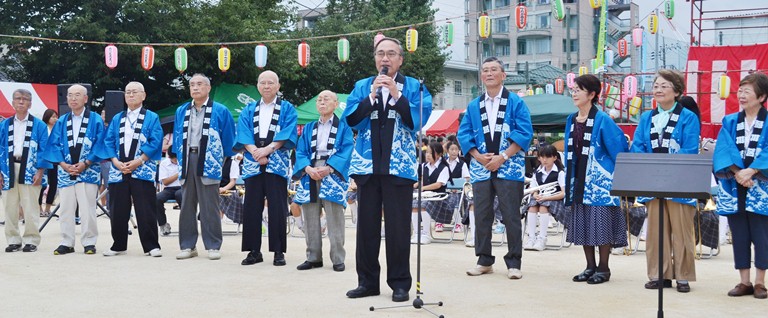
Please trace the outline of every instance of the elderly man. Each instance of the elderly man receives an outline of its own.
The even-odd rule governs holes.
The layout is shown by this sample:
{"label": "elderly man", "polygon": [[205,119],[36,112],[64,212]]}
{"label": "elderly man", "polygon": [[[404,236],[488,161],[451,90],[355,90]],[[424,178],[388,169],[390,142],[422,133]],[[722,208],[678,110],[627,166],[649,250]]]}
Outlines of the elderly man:
{"label": "elderly man", "polygon": [[74,252],[75,234],[75,213],[78,209],[81,222],[82,242],[85,254],[96,254],[95,246],[98,236],[96,206],[96,199],[101,178],[99,160],[95,151],[97,146],[101,144],[104,127],[102,119],[98,113],[85,109],[85,105],[88,100],[87,90],[84,86],[75,84],[68,89],[67,99],[71,112],[61,116],[52,129],[45,155],[46,160],[58,165],[58,183],[60,202],[60,221],[63,240],[54,252],[56,256]]}
{"label": "elderly man", "polygon": [[142,106],[146,96],[143,84],[137,82],[129,82],[125,88],[125,99],[128,109],[115,115],[106,131],[103,144],[99,149],[99,156],[112,162],[109,172],[109,192],[113,194],[109,198],[109,209],[112,213],[111,218],[111,232],[114,242],[111,248],[103,253],[104,257],[126,254],[128,236],[127,225],[130,217],[132,205],[135,205],[139,236],[144,253],[149,256],[158,257],[162,256],[158,239],[158,230],[155,225],[156,213],[156,194],[154,184],[157,167],[157,161],[161,158],[162,132],[158,115]]}
{"label": "elderly man", "polygon": [[306,270],[323,266],[322,257],[321,208],[325,211],[330,242],[330,254],[334,271],[344,271],[345,267],[344,261],[345,257],[344,243],[345,237],[345,225],[344,210],[346,206],[346,191],[348,187],[348,173],[351,153],[354,146],[353,133],[347,124],[334,115],[338,102],[337,95],[333,92],[326,90],[319,94],[316,105],[320,117],[318,121],[308,123],[297,147],[293,178],[301,180],[294,201],[302,206],[305,223],[307,250],[307,260],[298,266],[297,270]]}
{"label": "elderly man", "polygon": [[523,185],[525,169],[525,153],[531,141],[533,131],[529,112],[525,103],[515,94],[511,94],[504,88],[503,83],[506,76],[502,62],[494,57],[486,58],[481,67],[481,76],[487,92],[470,102],[460,125],[457,137],[463,150],[472,158],[470,165],[470,181],[473,186],[476,224],[475,235],[475,253],[478,257],[477,266],[467,271],[468,276],[476,276],[493,272],[494,257],[491,250],[491,229],[494,217],[493,202],[497,197],[506,231],[508,251],[504,257],[508,279],[522,279],[521,265],[522,247],[522,233],[520,218],[520,205],[523,193]]}
{"label": "elderly man", "polygon": [[292,104],[277,96],[280,88],[278,75],[271,71],[265,71],[258,76],[257,88],[262,96],[258,102],[249,103],[241,113],[238,125],[237,148],[244,147],[246,151],[241,175],[245,182],[245,193],[243,224],[242,251],[249,254],[240,264],[251,265],[264,261],[261,252],[262,234],[261,232],[265,197],[269,202],[268,219],[269,251],[274,252],[273,266],[286,266],[284,255],[286,251],[286,220],[288,212],[287,199],[287,187],[291,172],[289,168],[290,164],[289,151],[294,148],[297,138],[296,126],[297,120],[296,111]]}
{"label": "elderly man", "polygon": [[179,239],[181,251],[175,258],[180,259],[189,259],[198,255],[196,248],[198,233],[197,223],[198,207],[204,247],[208,252],[208,259],[217,260],[221,258],[222,233],[218,202],[218,194],[219,184],[222,177],[222,168],[225,158],[233,155],[232,147],[234,142],[235,134],[233,117],[226,107],[212,100],[209,95],[211,89],[210,80],[202,74],[194,74],[188,83],[192,100],[177,109],[174,126],[173,151],[177,153],[181,172],[179,177],[183,192],[179,222]]}
{"label": "elderly man", "polygon": [[347,292],[347,297],[354,298],[379,295],[380,276],[379,253],[382,210],[387,223],[385,230],[387,262],[387,283],[393,290],[392,300],[396,302],[408,301],[412,280],[410,269],[410,220],[412,201],[413,183],[417,181],[417,167],[418,163],[416,151],[417,133],[420,127],[428,121],[432,107],[430,93],[424,88],[422,100],[419,80],[400,74],[399,70],[403,62],[403,50],[399,41],[392,38],[384,38],[375,44],[374,51],[375,65],[379,75],[359,80],[348,98],[343,117],[352,128],[358,130],[358,136],[351,160],[350,175],[358,186],[358,199],[359,205],[356,258],[358,279],[358,287]]}
{"label": "elderly man", "polygon": [[[25,252],[35,252],[41,240],[38,228],[40,217],[40,206],[36,204],[37,197],[40,192],[43,179],[43,170],[52,167],[48,162],[43,159],[42,152],[46,147],[48,136],[47,126],[40,120],[32,116],[29,112],[31,105],[31,92],[25,89],[16,89],[12,95],[12,105],[16,113],[13,118],[0,123],[0,176],[0,187],[3,193],[7,224],[5,228],[6,240],[8,244],[5,252],[15,252],[21,249]],[[18,216],[19,206],[23,209],[25,224],[23,239],[19,232]]]}

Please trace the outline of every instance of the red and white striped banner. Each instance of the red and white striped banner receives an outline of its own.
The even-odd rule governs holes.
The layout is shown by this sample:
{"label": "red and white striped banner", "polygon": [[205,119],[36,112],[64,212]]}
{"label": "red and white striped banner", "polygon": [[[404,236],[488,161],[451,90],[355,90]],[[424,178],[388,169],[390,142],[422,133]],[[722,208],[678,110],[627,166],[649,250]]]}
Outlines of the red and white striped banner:
{"label": "red and white striped banner", "polygon": [[27,83],[5,82],[0,82],[0,115],[7,118],[14,115],[15,111],[12,107],[13,92],[17,89],[26,89],[30,91],[32,95],[32,105],[30,111],[31,115],[41,118],[46,109],[58,110],[57,89],[57,85],[53,84],[35,84]]}

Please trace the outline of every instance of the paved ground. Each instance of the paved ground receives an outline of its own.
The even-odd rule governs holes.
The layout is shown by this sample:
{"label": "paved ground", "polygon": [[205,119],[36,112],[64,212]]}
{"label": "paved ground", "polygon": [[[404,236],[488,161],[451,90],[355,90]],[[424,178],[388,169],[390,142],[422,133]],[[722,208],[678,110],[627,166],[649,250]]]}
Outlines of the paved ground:
{"label": "paved ground", "polygon": [[[109,258],[100,255],[111,243],[108,218],[102,217],[99,221],[100,235],[97,255],[84,255],[78,245],[76,254],[57,256],[51,255],[60,240],[58,223],[54,221],[45,229],[40,250],[35,253],[0,253],[0,289],[3,295],[0,309],[1,317],[252,317],[430,317],[429,313],[410,307],[369,312],[369,306],[391,306],[391,291],[383,288],[381,296],[352,300],[344,296],[346,291],[356,286],[354,228],[347,228],[347,272],[332,272],[326,246],[326,267],[302,272],[294,268],[305,259],[303,238],[288,236],[287,267],[271,266],[272,255],[265,254],[266,263],[241,267],[240,236],[225,236],[221,261],[209,261],[202,252],[201,257],[179,261],[174,257],[178,250],[178,237],[160,237],[165,257],[155,259],[142,255],[137,235],[130,237],[128,255]],[[513,281],[506,278],[503,263],[500,258],[506,247],[494,247],[494,253],[499,256],[494,274],[477,277],[468,277],[464,271],[475,264],[474,251],[457,241],[451,244],[431,244],[423,247],[422,286],[424,301],[443,301],[444,307],[429,307],[448,317],[655,317],[657,310],[657,291],[645,290],[645,254],[611,257],[612,278],[610,282],[600,285],[571,282],[571,277],[585,267],[581,247],[523,253],[523,280]],[[720,255],[710,259],[697,261],[698,282],[693,282],[691,294],[680,294],[672,289],[665,290],[664,306],[666,317],[768,317],[768,301],[750,297],[730,298],[725,293],[738,282],[738,273],[733,269],[731,247],[727,246]],[[411,252],[414,281],[416,272],[416,247]],[[177,220],[178,211],[169,212],[169,220]],[[227,225],[224,230],[234,230],[235,226]],[[410,295],[415,298],[415,287]]]}

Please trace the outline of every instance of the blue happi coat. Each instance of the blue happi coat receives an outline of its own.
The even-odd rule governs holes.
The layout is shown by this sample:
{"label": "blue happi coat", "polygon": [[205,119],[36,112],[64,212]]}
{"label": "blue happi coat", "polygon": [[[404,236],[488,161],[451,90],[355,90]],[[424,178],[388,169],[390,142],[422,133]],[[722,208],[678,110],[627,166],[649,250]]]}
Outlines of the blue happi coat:
{"label": "blue happi coat", "polygon": [[[266,172],[278,175],[283,177],[289,180],[291,174],[290,167],[290,150],[296,147],[297,133],[296,125],[297,123],[297,114],[293,105],[289,101],[281,100],[281,108],[274,136],[272,141],[285,141],[282,147],[274,151],[268,158],[268,162]],[[257,102],[250,102],[243,110],[240,115],[237,127],[237,132],[236,149],[249,144],[255,145],[253,120],[256,112]],[[251,153],[246,151],[244,155],[243,164],[241,172],[242,180],[261,174],[259,163],[253,159]]]}
{"label": "blue happi coat", "polygon": [[[617,154],[628,150],[627,141],[622,131],[604,111],[597,111],[594,122],[584,180],[583,204],[593,206],[620,206],[620,200],[619,196],[610,196]],[[565,130],[565,140],[569,141],[573,118],[578,113],[573,113],[567,118]],[[578,153],[573,154],[573,160],[568,160],[567,152],[564,159],[564,166],[568,169],[576,169],[576,157]],[[567,192],[566,202],[573,202],[573,187],[576,182],[570,182],[571,189]]]}
{"label": "blue happi coat", "polygon": [[[234,120],[228,108],[217,102],[212,102],[212,108],[209,136],[205,152],[203,172],[202,176],[210,179],[221,180],[222,176],[222,168],[226,157],[230,157],[234,155],[233,147],[235,138],[235,133]],[[183,130],[185,116],[187,109],[195,106],[190,102],[188,102],[177,109],[175,117],[173,137],[173,150],[177,155],[179,167],[179,180],[184,180],[187,174],[182,174],[181,166],[186,165],[183,150],[184,145]],[[189,169],[197,169],[197,167],[186,167]]]}
{"label": "blue happi coat", "polygon": [[61,162],[65,162],[69,164],[73,164],[72,159],[68,145],[68,139],[67,124],[73,114],[70,112],[61,116],[53,128],[49,137],[48,146],[44,154],[45,159],[57,166],[58,184],[58,188],[65,188],[76,184],[82,182],[99,185],[101,182],[101,169],[98,163],[99,159],[96,152],[96,147],[102,143],[103,133],[105,129],[100,115],[95,112],[89,111],[89,121],[83,141],[79,162],[90,161],[92,164],[79,175],[75,180],[71,180],[70,174],[57,164]]}
{"label": "blue happi coat", "polygon": [[[158,115],[150,110],[146,110],[145,116],[138,142],[135,155],[132,159],[140,158],[143,153],[150,159],[138,167],[132,172],[131,177],[136,179],[154,182],[158,166],[158,162],[161,158],[162,152],[162,144],[163,134]],[[111,158],[119,157],[119,149],[124,146],[120,144],[121,118],[126,115],[125,110],[115,115],[112,120],[105,133],[104,140],[98,150],[98,154],[101,159],[111,160]],[[109,173],[109,183],[118,183],[123,181],[123,173],[111,163]],[[123,141],[129,145],[133,139]],[[128,156],[127,151],[124,155]]]}
{"label": "blue happi coat", "polygon": [[[700,122],[697,116],[690,110],[683,108],[681,112],[676,126],[671,135],[669,147],[669,153],[674,154],[697,154],[699,150]],[[640,121],[635,132],[632,144],[630,151],[637,153],[652,153],[651,136],[652,111],[648,111],[642,114]],[[695,206],[697,205],[697,199],[679,198],[666,198],[678,203]],[[638,197],[636,202],[643,203],[653,200],[655,198],[649,197]]]}
{"label": "blue happi coat", "polygon": [[[389,174],[398,177],[418,181],[417,172],[418,162],[416,152],[416,141],[419,128],[426,124],[432,111],[432,97],[428,90],[424,88],[422,101],[419,90],[420,82],[412,77],[403,76],[405,80],[403,85],[398,83],[402,98],[406,98],[409,103],[410,112],[414,127],[409,127],[403,123],[400,113],[395,113],[395,119],[391,153],[389,160]],[[370,116],[351,127],[359,132],[353,150],[349,175],[372,175],[373,171],[371,131],[371,121]],[[342,116],[343,121],[357,109],[361,101],[369,98],[374,77],[370,77],[358,81],[347,99],[347,105]],[[424,117],[419,117],[421,112]]]}
{"label": "blue happi coat", "polygon": [[741,169],[752,168],[760,172],[753,176],[754,186],[747,190],[746,211],[764,215],[768,215],[768,169],[768,131],[768,127],[763,127],[756,149],[756,155],[750,167],[745,167],[743,160],[736,144],[736,129],[738,122],[738,112],[724,117],[722,121],[722,127],[719,133],[713,158],[713,165],[715,174],[719,181],[719,185],[717,197],[717,214],[726,215],[737,213],[737,183],[732,172],[730,172],[730,167],[734,165]]}
{"label": "blue happi coat", "polygon": [[[346,207],[346,192],[348,188],[348,181],[351,158],[351,154],[354,147],[354,142],[352,130],[343,120],[339,120],[339,124],[333,150],[329,154],[326,165],[331,166],[335,172],[322,179],[317,198],[334,202]],[[311,150],[312,132],[317,124],[317,120],[306,125],[300,138],[296,151],[296,161],[293,172],[293,179],[301,179],[294,200],[295,203],[302,204],[310,202],[310,182],[315,182],[309,175],[304,172],[305,167],[312,165],[312,160],[315,155]]]}
{"label": "blue happi coat", "polygon": [[[506,104],[506,112],[502,126],[501,139],[499,143],[499,153],[504,152],[514,141],[522,150],[510,157],[497,171],[497,178],[515,181],[524,181],[525,165],[525,154],[532,140],[533,132],[530,114],[527,106],[523,100],[515,94],[511,94],[503,87],[501,104],[505,102],[503,96],[507,95]],[[457,138],[464,153],[468,155],[470,150],[474,147],[479,153],[484,154],[488,152],[481,119],[480,104],[484,94],[470,102],[465,112],[458,131]],[[492,173],[476,160],[472,158],[469,166],[470,178],[471,183],[489,180]]]}
{"label": "blue happi coat", "polygon": [[[33,184],[33,178],[38,169],[49,169],[53,166],[43,158],[43,152],[46,147],[48,140],[48,133],[47,126],[39,118],[33,117],[32,135],[30,140],[28,158],[27,156],[26,168],[24,172],[24,184]],[[9,126],[13,121],[13,116],[9,120],[5,120],[0,123],[0,171],[4,181],[2,190],[6,191],[10,189],[9,171],[9,155],[8,142]],[[43,174],[43,187],[47,184],[47,179],[46,174]],[[13,128],[26,130],[27,126],[21,127],[15,127]],[[15,176],[14,184],[18,183],[18,176]]]}

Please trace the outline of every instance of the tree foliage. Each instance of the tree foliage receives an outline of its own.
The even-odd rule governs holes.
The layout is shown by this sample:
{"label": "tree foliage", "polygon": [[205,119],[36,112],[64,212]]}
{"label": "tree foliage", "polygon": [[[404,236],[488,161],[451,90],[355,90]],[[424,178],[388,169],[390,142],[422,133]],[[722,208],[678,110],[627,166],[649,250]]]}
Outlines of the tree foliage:
{"label": "tree foliage", "polygon": [[[31,1],[6,1],[0,4],[0,33],[93,41],[143,43],[175,43],[244,41],[296,38],[354,32],[433,20],[434,12],[430,7],[431,1],[391,0],[387,1],[331,0],[328,7],[329,15],[321,20],[314,29],[294,29],[296,16],[293,8],[276,0],[225,0],[213,1],[191,0],[35,0]],[[215,84],[220,82],[255,84],[260,70],[254,64],[254,45],[235,45],[229,47],[232,53],[231,68],[223,74],[217,67],[217,46],[187,46],[189,65],[185,73],[181,74],[174,68],[173,57],[175,46],[155,46],[154,68],[147,72],[140,67],[141,46],[119,45],[119,64],[111,71],[104,64],[104,45],[22,40],[0,38],[0,43],[8,46],[10,51],[0,62],[0,70],[16,81],[43,83],[92,83],[95,97],[103,96],[106,90],[120,90],[130,81],[142,81],[147,92],[147,106],[151,109],[159,109],[189,98],[185,85],[189,75],[200,72],[208,75]],[[372,34],[350,37],[350,61],[344,65],[337,62],[336,39],[311,39],[311,59],[309,67],[301,69],[296,60],[298,42],[268,43],[269,53],[267,67],[280,75],[285,98],[295,103],[306,101],[324,89],[345,93],[351,90],[355,81],[376,74],[372,52]],[[419,49],[413,54],[406,54],[402,72],[407,75],[424,79],[433,94],[443,86],[442,69],[445,57],[438,46],[434,25],[419,26]],[[396,30],[384,34],[403,40],[406,30]]]}

